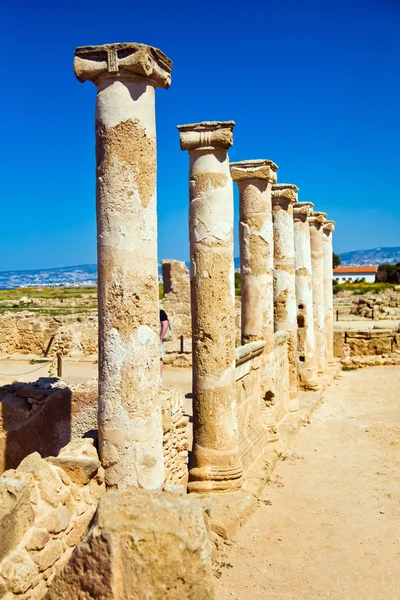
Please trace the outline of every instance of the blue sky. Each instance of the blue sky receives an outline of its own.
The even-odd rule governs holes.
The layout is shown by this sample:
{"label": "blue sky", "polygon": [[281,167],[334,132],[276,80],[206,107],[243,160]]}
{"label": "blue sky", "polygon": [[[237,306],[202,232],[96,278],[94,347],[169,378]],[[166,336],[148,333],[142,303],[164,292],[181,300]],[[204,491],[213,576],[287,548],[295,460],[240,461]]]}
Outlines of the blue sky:
{"label": "blue sky", "polygon": [[177,124],[207,120],[235,120],[234,144],[230,151],[231,160],[266,158],[277,162],[279,181],[297,184],[300,189],[299,200],[311,201],[338,223],[334,238],[335,252],[400,244],[400,114],[400,2],[396,0],[337,0],[333,3],[314,0],[281,0],[277,2],[159,2],[111,1],[64,2],[3,0],[0,17],[2,46],[2,91],[0,98],[2,121],[1,165],[2,231],[0,238],[0,270],[44,268],[88,263],[96,261],[95,218],[94,110],[96,90],[92,83],[81,84],[74,78],[72,62],[75,46],[121,41],[136,41],[153,45],[164,51],[174,62],[170,90],[157,90],[159,258],[188,259],[188,155],[180,151]]}

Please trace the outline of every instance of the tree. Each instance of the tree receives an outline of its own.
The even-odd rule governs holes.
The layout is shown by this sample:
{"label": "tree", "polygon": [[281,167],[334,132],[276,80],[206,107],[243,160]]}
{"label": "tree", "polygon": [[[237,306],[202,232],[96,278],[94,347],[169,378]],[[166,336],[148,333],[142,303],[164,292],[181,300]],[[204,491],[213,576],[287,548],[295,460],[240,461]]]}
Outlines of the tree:
{"label": "tree", "polygon": [[400,283],[400,262],[396,264],[385,264],[379,265],[377,271],[375,280],[378,282],[396,283]]}
{"label": "tree", "polygon": [[341,259],[339,255],[334,253],[333,252],[332,258],[333,268],[335,268],[339,267],[341,263]]}

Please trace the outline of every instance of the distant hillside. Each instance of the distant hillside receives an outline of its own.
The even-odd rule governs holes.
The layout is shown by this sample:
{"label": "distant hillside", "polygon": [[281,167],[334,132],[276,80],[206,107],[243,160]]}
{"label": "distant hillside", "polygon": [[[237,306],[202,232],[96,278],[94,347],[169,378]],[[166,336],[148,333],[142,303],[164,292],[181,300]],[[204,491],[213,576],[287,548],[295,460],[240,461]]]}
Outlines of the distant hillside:
{"label": "distant hillside", "polygon": [[342,266],[346,266],[379,265],[385,263],[394,264],[400,261],[400,246],[396,247],[382,247],[366,250],[359,250],[342,253],[340,255]]}
{"label": "distant hillside", "polygon": [[[18,271],[8,271],[0,272],[0,289],[13,289],[23,287],[56,287],[93,286],[97,284],[97,264],[88,264],[75,266],[59,268]],[[360,265],[378,265],[384,263],[393,263],[400,262],[400,246],[396,247],[382,248],[377,248],[369,250],[359,250],[351,252],[347,252],[340,255],[343,266]],[[234,260],[235,269],[240,269],[240,259],[236,256]],[[161,265],[159,264],[159,276],[161,276]],[[188,267],[190,263],[186,263]]]}
{"label": "distant hillside", "polygon": [[97,264],[89,264],[76,266],[59,268],[18,271],[8,271],[0,272],[0,289],[12,289],[22,287],[52,287],[75,286],[94,286],[97,282]]}

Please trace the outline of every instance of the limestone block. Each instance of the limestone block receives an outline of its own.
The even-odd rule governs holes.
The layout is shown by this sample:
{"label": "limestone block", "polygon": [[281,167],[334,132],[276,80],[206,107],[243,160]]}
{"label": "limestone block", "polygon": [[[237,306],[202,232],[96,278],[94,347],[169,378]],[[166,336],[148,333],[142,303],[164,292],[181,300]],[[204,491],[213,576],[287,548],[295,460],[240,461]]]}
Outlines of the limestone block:
{"label": "limestone block", "polygon": [[40,523],[40,525],[45,526],[49,533],[57,534],[67,529],[70,521],[70,512],[67,507],[63,506],[59,506],[57,509],[53,510],[50,514],[46,515]]}
{"label": "limestone block", "polygon": [[34,555],[34,560],[40,572],[44,571],[50,567],[61,557],[63,550],[63,545],[61,539],[53,539],[46,545],[44,549]]}
{"label": "limestone block", "polygon": [[29,486],[26,482],[11,478],[2,477],[0,481],[0,561],[16,546],[33,521],[34,516],[30,501],[30,490]]}
{"label": "limestone block", "polygon": [[31,559],[25,554],[14,553],[9,559],[2,564],[1,573],[2,577],[6,580],[9,588],[13,593],[18,594],[25,593],[31,586],[37,574],[37,570]]}
{"label": "limestone block", "polygon": [[28,551],[33,550],[39,550],[43,549],[46,544],[50,539],[50,536],[46,530],[42,528],[38,528],[32,530],[31,534],[25,546]]}
{"label": "limestone block", "polygon": [[61,449],[57,457],[51,457],[47,458],[47,462],[62,468],[69,476],[72,481],[80,485],[86,485],[98,470],[100,465],[96,449],[94,447],[94,442],[92,438],[84,438],[86,439],[72,441],[68,445]]}
{"label": "limestone block", "polygon": [[80,590],[85,589],[85,597],[106,599],[125,598],[151,598],[155,600],[177,599],[182,600],[210,600],[214,598],[211,564],[211,544],[203,510],[200,504],[191,497],[170,492],[157,492],[131,488],[121,491],[110,491],[101,499],[92,529],[77,548],[66,567],[56,576],[45,600],[74,600],[80,597]]}

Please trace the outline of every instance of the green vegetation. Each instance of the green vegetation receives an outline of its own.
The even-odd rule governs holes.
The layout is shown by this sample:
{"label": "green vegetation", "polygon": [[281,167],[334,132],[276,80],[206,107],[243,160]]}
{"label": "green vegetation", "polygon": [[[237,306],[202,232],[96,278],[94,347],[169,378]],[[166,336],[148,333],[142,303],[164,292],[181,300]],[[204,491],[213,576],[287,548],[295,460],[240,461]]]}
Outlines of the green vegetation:
{"label": "green vegetation", "polygon": [[332,259],[333,268],[335,268],[339,267],[341,263],[341,259],[339,255],[334,253],[333,252]]}
{"label": "green vegetation", "polygon": [[395,283],[400,283],[400,261],[396,264],[383,264],[379,265],[376,276],[376,280],[380,282]]}
{"label": "green vegetation", "polygon": [[336,294],[341,291],[349,290],[355,295],[362,295],[370,292],[378,294],[384,290],[387,289],[393,288],[393,284],[384,283],[380,283],[366,282],[361,281],[359,282],[346,282],[342,284],[334,283],[333,288],[333,293]]}
{"label": "green vegetation", "polygon": [[236,296],[240,296],[241,294],[241,285],[240,272],[236,272],[236,270],[234,275],[235,289],[235,294]]}
{"label": "green vegetation", "polygon": [[94,298],[97,298],[97,287],[55,287],[45,288],[37,287],[39,288],[30,287],[28,288],[20,288],[9,290],[0,290],[0,302],[3,300],[11,300],[13,299],[18,300],[23,297],[32,298],[56,299],[61,300],[73,298],[81,298],[85,295],[88,295]]}
{"label": "green vegetation", "polygon": [[163,299],[165,294],[164,293],[164,287],[162,283],[159,283],[159,299]]}

